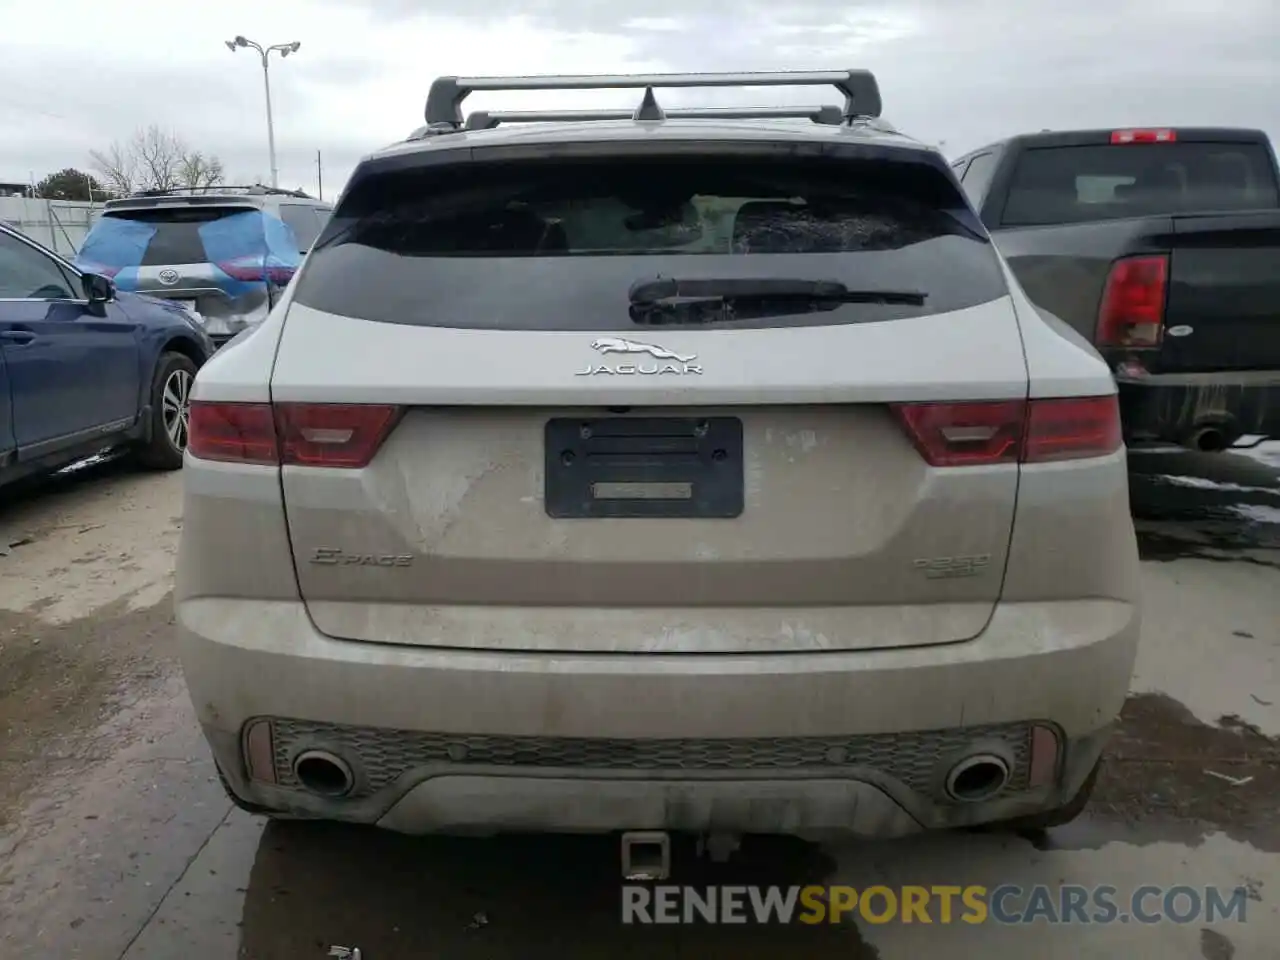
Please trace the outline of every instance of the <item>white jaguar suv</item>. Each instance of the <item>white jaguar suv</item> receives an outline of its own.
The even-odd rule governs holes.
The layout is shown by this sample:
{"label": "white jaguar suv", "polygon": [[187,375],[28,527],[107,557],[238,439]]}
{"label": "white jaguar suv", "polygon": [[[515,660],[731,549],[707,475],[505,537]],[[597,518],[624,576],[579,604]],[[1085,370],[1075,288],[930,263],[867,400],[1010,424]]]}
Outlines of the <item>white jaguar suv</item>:
{"label": "white jaguar suv", "polygon": [[[426,128],[361,162],[304,265],[261,328],[227,347],[199,372],[192,397],[177,594],[179,645],[189,691],[229,793],[241,805],[270,814],[372,823],[403,832],[624,831],[886,835],[980,823],[1056,824],[1080,812],[1127,689],[1139,631],[1138,564],[1113,378],[1093,349],[1023,295],[938,151],[892,131],[869,73],[440,79],[431,90]],[[654,87],[834,83],[845,107],[662,110]],[[460,115],[470,91],[591,86],[644,89],[638,110]]]}

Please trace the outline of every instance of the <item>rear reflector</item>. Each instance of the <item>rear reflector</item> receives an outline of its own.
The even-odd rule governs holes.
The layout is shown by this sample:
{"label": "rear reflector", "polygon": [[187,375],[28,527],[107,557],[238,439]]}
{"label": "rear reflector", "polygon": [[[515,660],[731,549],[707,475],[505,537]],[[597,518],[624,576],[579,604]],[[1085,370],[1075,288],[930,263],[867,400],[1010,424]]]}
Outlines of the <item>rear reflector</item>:
{"label": "rear reflector", "polygon": [[247,770],[250,779],[274,784],[277,779],[276,775],[273,742],[273,730],[269,720],[256,720],[249,725],[244,737],[244,751]]}
{"label": "rear reflector", "polygon": [[1020,462],[1035,463],[1105,456],[1121,448],[1122,440],[1118,403],[1115,395],[1099,397],[1013,401],[905,404],[895,406],[893,410],[919,452],[931,466],[954,467]]}
{"label": "rear reflector", "polygon": [[1124,258],[1114,261],[1103,290],[1096,330],[1096,345],[1101,347],[1146,348],[1159,347],[1163,337],[1168,269],[1168,256],[1159,255]]}
{"label": "rear reflector", "polygon": [[1058,765],[1058,740],[1055,730],[1046,726],[1036,725],[1032,727],[1030,758],[1027,788],[1034,788],[1051,784],[1056,780]]}
{"label": "rear reflector", "polygon": [[389,405],[362,405],[292,403],[270,404],[191,402],[189,450],[194,457],[209,460],[269,465],[288,465],[359,468],[368,464],[395,424],[401,408]]}
{"label": "rear reflector", "polygon": [[1157,143],[1166,142],[1176,142],[1176,131],[1171,129],[1134,129],[1112,131],[1110,141],[1113,144]]}

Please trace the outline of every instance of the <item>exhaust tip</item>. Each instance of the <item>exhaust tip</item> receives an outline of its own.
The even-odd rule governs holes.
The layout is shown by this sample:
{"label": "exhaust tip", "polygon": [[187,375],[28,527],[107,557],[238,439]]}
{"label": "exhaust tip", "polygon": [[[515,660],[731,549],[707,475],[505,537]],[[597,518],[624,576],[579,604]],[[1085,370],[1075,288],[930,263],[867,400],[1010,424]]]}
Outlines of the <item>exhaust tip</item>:
{"label": "exhaust tip", "polygon": [[1205,452],[1218,452],[1226,448],[1227,444],[1223,435],[1220,431],[1214,430],[1206,430],[1199,436],[1197,444],[1198,449]]}
{"label": "exhaust tip", "polygon": [[1205,422],[1194,428],[1186,438],[1183,446],[1202,452],[1220,452],[1226,450],[1238,440],[1239,434],[1232,423],[1226,422]]}
{"label": "exhaust tip", "polygon": [[1006,787],[1010,778],[1010,768],[1005,760],[993,754],[979,754],[964,759],[951,768],[946,777],[946,793],[952,800],[969,803],[980,802],[994,797]]}
{"label": "exhaust tip", "polygon": [[294,774],[301,785],[311,793],[328,798],[341,798],[349,794],[354,786],[354,776],[350,767],[344,760],[334,754],[320,750],[310,750],[299,755],[294,763]]}

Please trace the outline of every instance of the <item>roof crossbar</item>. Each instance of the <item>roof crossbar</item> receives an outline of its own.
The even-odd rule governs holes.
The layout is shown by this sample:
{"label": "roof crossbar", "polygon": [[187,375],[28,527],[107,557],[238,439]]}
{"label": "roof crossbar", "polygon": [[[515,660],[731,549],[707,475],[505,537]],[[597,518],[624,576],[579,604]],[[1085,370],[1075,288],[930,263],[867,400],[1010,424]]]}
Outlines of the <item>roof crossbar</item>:
{"label": "roof crossbar", "polygon": [[467,95],[478,91],[574,90],[595,89],[644,89],[646,93],[637,119],[661,119],[655,114],[661,112],[651,92],[655,88],[767,87],[831,85],[844,96],[843,118],[879,117],[883,108],[877,81],[870,71],[860,68],[833,71],[746,72],[738,73],[693,73],[487,77],[439,77],[432,83],[426,103],[425,116],[428,127],[459,130],[465,122],[460,108]]}
{"label": "roof crossbar", "polygon": [[[808,119],[820,124],[839,125],[844,121],[843,111],[835,105],[796,107],[723,107],[677,108],[665,110],[663,115],[668,119]],[[505,123],[562,122],[578,122],[634,119],[637,111],[622,109],[583,109],[554,111],[475,111],[468,115],[465,122],[465,130],[491,129]]]}

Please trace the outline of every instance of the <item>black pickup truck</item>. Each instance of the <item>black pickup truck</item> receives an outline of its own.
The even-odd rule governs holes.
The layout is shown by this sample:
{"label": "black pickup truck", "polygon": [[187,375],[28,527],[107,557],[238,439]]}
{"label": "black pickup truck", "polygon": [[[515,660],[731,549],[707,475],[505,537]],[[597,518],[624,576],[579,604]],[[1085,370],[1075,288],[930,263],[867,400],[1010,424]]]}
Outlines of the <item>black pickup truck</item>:
{"label": "black pickup truck", "polygon": [[1246,435],[1280,436],[1280,186],[1275,152],[1264,132],[1244,129],[1166,128],[1035,133],[1018,136],[976,150],[953,162],[957,177],[1031,301],[1086,336],[1111,364],[1118,384],[1127,443],[1171,442],[1202,450],[1222,450]]}

